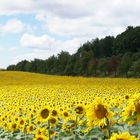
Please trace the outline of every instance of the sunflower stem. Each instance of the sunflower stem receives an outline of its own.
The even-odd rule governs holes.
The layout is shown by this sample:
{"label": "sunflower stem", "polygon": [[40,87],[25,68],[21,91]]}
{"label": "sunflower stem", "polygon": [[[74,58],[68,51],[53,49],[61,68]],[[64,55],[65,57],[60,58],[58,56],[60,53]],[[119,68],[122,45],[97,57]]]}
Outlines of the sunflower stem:
{"label": "sunflower stem", "polygon": [[111,136],[110,126],[110,123],[108,118],[106,118],[107,124],[108,136],[109,140]]}
{"label": "sunflower stem", "polygon": [[25,132],[26,128],[26,125],[24,128],[24,140],[26,140],[26,130]]}
{"label": "sunflower stem", "polygon": [[51,140],[50,131],[50,121],[48,119],[48,136],[49,140]]}
{"label": "sunflower stem", "polygon": [[76,132],[78,124],[78,116],[76,115],[75,127],[75,131],[74,140],[78,139],[77,138],[77,132]]}

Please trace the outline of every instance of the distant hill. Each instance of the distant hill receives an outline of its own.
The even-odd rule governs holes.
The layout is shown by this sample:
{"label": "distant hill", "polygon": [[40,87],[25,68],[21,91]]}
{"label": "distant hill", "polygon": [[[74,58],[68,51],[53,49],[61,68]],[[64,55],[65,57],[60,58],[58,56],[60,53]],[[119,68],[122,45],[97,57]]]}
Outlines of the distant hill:
{"label": "distant hill", "polygon": [[128,26],[126,30],[122,33],[116,36],[117,37],[109,36],[104,37],[106,38],[99,39],[97,38],[90,41],[88,41],[81,46],[79,48],[76,53],[71,55],[67,52],[62,51],[56,56],[52,56],[45,60],[35,59],[32,61],[23,60],[15,65],[11,65],[7,67],[7,70],[25,71],[32,72],[48,74],[59,75],[83,76],[114,77],[118,76],[121,77],[140,77],[140,26],[136,27]]}

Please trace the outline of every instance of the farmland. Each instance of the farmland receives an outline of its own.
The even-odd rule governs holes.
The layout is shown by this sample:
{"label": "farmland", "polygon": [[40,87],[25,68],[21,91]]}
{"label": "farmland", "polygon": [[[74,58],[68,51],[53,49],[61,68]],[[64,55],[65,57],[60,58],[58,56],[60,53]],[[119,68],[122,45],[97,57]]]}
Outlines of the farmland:
{"label": "farmland", "polygon": [[90,140],[94,138],[101,140],[105,139],[118,140],[134,140],[138,138],[140,133],[140,86],[140,79],[114,78],[87,78],[79,77],[57,76],[46,75],[40,74],[36,74],[24,72],[0,72],[0,135],[1,139],[24,139],[28,140],[32,139],[37,140],[61,140],[65,139],[78,140]]}

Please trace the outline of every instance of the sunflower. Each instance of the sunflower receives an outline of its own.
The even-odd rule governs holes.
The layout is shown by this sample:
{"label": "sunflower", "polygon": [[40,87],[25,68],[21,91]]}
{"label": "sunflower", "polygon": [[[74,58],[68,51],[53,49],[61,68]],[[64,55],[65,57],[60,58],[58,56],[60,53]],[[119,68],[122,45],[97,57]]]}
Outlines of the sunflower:
{"label": "sunflower", "polygon": [[68,118],[69,116],[69,112],[65,111],[63,111],[63,114],[62,114],[64,118]]}
{"label": "sunflower", "polygon": [[33,124],[29,124],[27,127],[27,133],[32,133],[34,130],[34,125]]}
{"label": "sunflower", "polygon": [[125,99],[127,100],[131,97],[129,95],[125,95]]}
{"label": "sunflower", "polygon": [[87,113],[88,125],[92,127],[93,126],[99,126],[97,125],[104,127],[102,126],[107,125],[106,119],[110,119],[112,115],[112,113],[109,109],[108,105],[104,103],[103,102],[100,98],[96,98],[98,99],[94,101],[90,106]]}
{"label": "sunflower", "polygon": [[50,130],[49,133],[50,133],[50,137],[53,138],[55,135],[56,137],[56,131],[52,130]]}
{"label": "sunflower", "polygon": [[58,116],[58,111],[55,109],[53,109],[51,113],[52,116],[54,117]]}
{"label": "sunflower", "polygon": [[75,120],[70,120],[68,121],[63,123],[62,127],[62,131],[63,130],[68,134],[72,132],[72,129],[73,131],[76,127],[76,123]]}
{"label": "sunflower", "polygon": [[3,123],[3,127],[6,129],[8,129],[8,123],[4,122],[6,123]]}
{"label": "sunflower", "polygon": [[49,118],[50,126],[54,126],[55,127],[58,123],[58,118],[55,117],[51,117]]}
{"label": "sunflower", "polygon": [[135,136],[132,136],[128,133],[130,132],[123,132],[125,133],[121,133],[117,134],[118,133],[113,133],[113,134],[110,139],[111,140],[136,140]]}
{"label": "sunflower", "polygon": [[49,138],[43,135],[36,135],[34,139],[32,140],[49,140]]}
{"label": "sunflower", "polygon": [[18,123],[19,127],[23,128],[26,124],[26,122],[27,120],[23,118],[18,118]]}
{"label": "sunflower", "polygon": [[136,100],[134,103],[136,113],[139,114],[140,114],[140,104],[139,100]]}
{"label": "sunflower", "polygon": [[135,99],[134,100],[130,100],[130,101],[126,107],[125,108],[123,113],[122,114],[123,120],[125,121],[131,117],[134,116],[134,119],[131,120],[127,123],[129,124],[133,124],[140,121],[140,104],[139,100]]}
{"label": "sunflower", "polygon": [[20,117],[16,116],[14,116],[13,120],[17,122],[18,122],[18,121]]}
{"label": "sunflower", "polygon": [[37,128],[34,132],[35,135],[42,135],[42,128]]}
{"label": "sunflower", "polygon": [[[129,118],[134,115],[135,109],[133,102],[132,102],[127,105],[122,113],[122,119],[123,117],[122,121],[125,121]],[[132,124],[134,123],[134,120],[132,120],[127,123]]]}
{"label": "sunflower", "polygon": [[10,124],[10,128],[8,128],[12,131],[16,131],[18,128],[18,127],[17,123],[13,122]]}
{"label": "sunflower", "polygon": [[38,135],[48,137],[48,130],[45,128],[38,128],[33,132],[36,136],[40,136]]}
{"label": "sunflower", "polygon": [[42,124],[41,120],[42,119],[38,118],[34,120],[36,121],[34,122],[37,126],[41,126]]}
{"label": "sunflower", "polygon": [[39,117],[42,121],[43,120],[47,121],[49,119],[50,113],[50,109],[48,108],[44,108],[40,111],[39,116]]}
{"label": "sunflower", "polygon": [[76,115],[80,115],[80,116],[85,114],[85,109],[83,105],[77,105],[74,110],[76,114]]}

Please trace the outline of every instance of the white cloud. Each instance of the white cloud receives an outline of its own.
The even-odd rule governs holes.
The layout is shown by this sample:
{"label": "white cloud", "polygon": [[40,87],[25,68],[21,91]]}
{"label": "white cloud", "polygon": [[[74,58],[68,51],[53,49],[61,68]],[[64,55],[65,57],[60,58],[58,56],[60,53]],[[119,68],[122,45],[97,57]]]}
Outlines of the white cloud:
{"label": "white cloud", "polygon": [[101,0],[97,1],[93,0],[87,0],[83,2],[82,0],[73,1],[69,1],[63,0],[59,1],[55,0],[56,1],[50,1],[46,4],[47,8],[46,13],[45,12],[39,13],[36,15],[36,19],[40,21],[44,24],[44,28],[51,33],[62,36],[74,37],[85,37],[92,38],[99,37],[99,38],[103,37],[107,35],[116,35],[125,30],[126,27],[130,25],[135,26],[139,25],[140,23],[139,17],[140,15],[140,1],[136,0],[132,1],[128,0],[123,1],[119,0],[117,1],[105,0],[104,2]]}
{"label": "white cloud", "polygon": [[0,14],[2,15],[6,15],[10,14],[13,15],[22,13],[27,14],[36,14],[35,18],[44,23],[47,31],[48,29],[51,33],[63,36],[74,36],[72,37],[81,36],[86,36],[93,37],[93,38],[98,36],[100,37],[111,34],[111,35],[115,35],[122,31],[129,25],[134,25],[132,26],[139,25],[140,23],[139,17],[140,15],[140,1],[138,0],[123,0],[125,1],[119,0],[114,1],[110,0],[84,0],[86,1],[80,0],[72,1],[64,0],[12,0],[12,4],[10,0],[2,0],[4,1],[0,1]]}
{"label": "white cloud", "polygon": [[8,20],[5,24],[0,24],[0,32],[3,33],[19,33],[23,31],[24,31],[25,27],[25,26],[20,20],[16,19],[12,19]]}
{"label": "white cloud", "polygon": [[[78,47],[84,42],[92,39],[97,37],[101,38],[107,35],[116,35],[124,31],[126,27],[130,25],[135,26],[140,25],[140,0],[108,0],[11,0],[0,0],[0,15],[10,15],[11,17],[19,14],[19,18],[21,13],[26,15],[31,14],[35,17],[35,19],[39,21],[41,25],[38,24],[34,26],[29,25],[25,25],[28,19],[22,19],[25,20],[25,24],[20,21],[21,20],[16,19],[12,19],[8,21],[4,24],[0,24],[0,33],[13,33],[24,32],[20,40],[20,43],[22,47],[21,50],[25,48],[33,48],[28,50],[32,52],[22,54],[17,57],[17,61],[25,58],[42,58],[44,59],[53,54],[56,54],[63,50],[69,51],[71,53],[75,52]],[[34,31],[39,32],[40,36],[36,36]],[[46,35],[49,33],[51,36]],[[35,27],[39,25],[39,28]],[[41,36],[41,31],[43,33]],[[69,38],[71,39],[64,39]]]}
{"label": "white cloud", "polygon": [[[98,16],[94,16],[85,17],[77,19],[66,19],[55,16],[48,16],[46,22],[44,22],[45,29],[54,34],[66,37],[83,38],[87,37],[87,40],[98,37],[101,38],[108,35],[116,35],[121,32],[125,30],[126,26],[115,24],[117,23],[112,21],[114,20],[113,19],[111,20],[106,20],[107,17],[103,14],[100,14],[100,18],[98,20]],[[107,22],[104,22],[105,21]]]}
{"label": "white cloud", "polygon": [[57,14],[62,17],[68,16],[72,18],[75,17],[84,16],[82,15],[86,15],[90,12],[89,11],[87,7],[86,10],[84,10],[85,4],[89,3],[91,1],[92,3],[92,0],[88,0],[83,3],[83,1],[82,0],[78,0],[74,2],[73,1],[59,0],[12,0],[12,3],[11,0],[1,0],[0,3],[0,15],[13,15],[21,13],[32,13],[45,12],[50,13]]}
{"label": "white cloud", "polygon": [[42,2],[46,0],[35,1],[33,0],[12,0],[12,3],[11,0],[1,0],[0,3],[0,15],[13,15],[23,13],[33,13],[37,11],[41,11],[41,8],[44,4],[44,2]]}
{"label": "white cloud", "polygon": [[53,39],[46,35],[38,36],[33,35],[29,34],[23,34],[23,35],[20,40],[20,42],[21,46],[25,47],[38,48],[43,48],[41,49],[46,48],[47,50],[46,45],[48,47],[52,47],[53,43],[55,42],[54,39]]}
{"label": "white cloud", "polygon": [[46,21],[46,14],[44,13],[38,13],[37,15],[36,13],[35,19],[39,21]]}
{"label": "white cloud", "polygon": [[[62,18],[79,18],[83,17],[100,15],[100,13],[102,13],[109,16],[111,15],[120,17],[128,15],[131,16],[131,15],[134,16],[134,15],[138,17],[140,12],[140,1],[138,0],[114,0],[116,1],[108,0],[83,0],[75,0],[77,1],[71,0],[25,0],[12,0],[12,3],[11,0],[1,0],[0,3],[0,15],[13,15],[23,13],[34,13],[38,14],[41,13],[52,14],[58,16]],[[100,18],[99,16],[98,19]]]}
{"label": "white cloud", "polygon": [[75,52],[78,47],[79,47],[82,42],[83,44],[83,38],[82,40],[75,38],[74,38],[70,40],[65,40],[65,41],[54,39],[56,38],[51,38],[50,36],[46,35],[38,36],[31,34],[23,34],[23,35],[20,40],[20,43],[22,47],[31,48],[33,48],[37,50],[46,50],[51,51],[51,54],[55,53],[59,53],[61,50],[68,51],[71,53]]}

